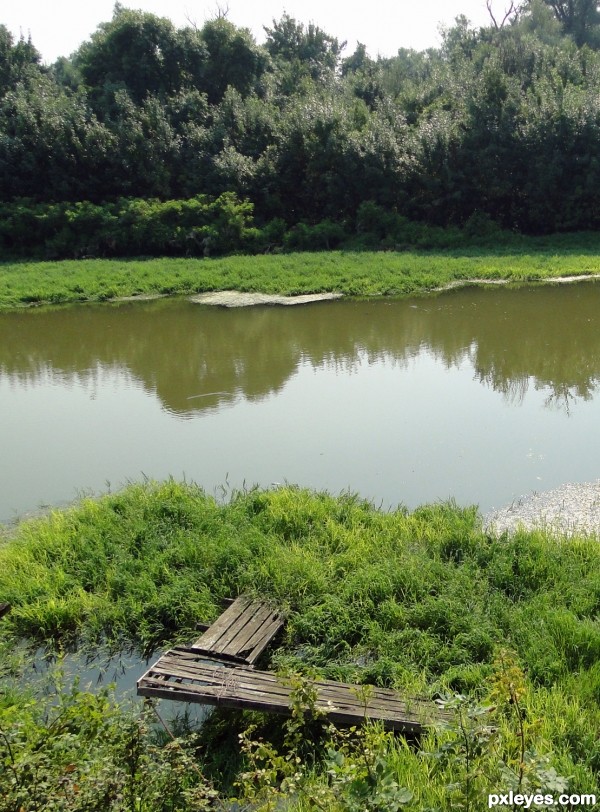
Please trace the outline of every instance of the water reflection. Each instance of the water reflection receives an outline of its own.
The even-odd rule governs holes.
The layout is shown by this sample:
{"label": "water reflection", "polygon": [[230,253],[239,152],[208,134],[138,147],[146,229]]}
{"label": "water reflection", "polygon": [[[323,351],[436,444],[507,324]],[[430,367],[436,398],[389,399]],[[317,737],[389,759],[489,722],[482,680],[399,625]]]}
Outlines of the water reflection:
{"label": "water reflection", "polygon": [[569,411],[578,402],[591,399],[600,375],[600,284],[582,283],[574,286],[515,290],[470,289],[417,300],[340,301],[289,309],[261,307],[226,311],[179,301],[129,303],[4,314],[0,318],[0,372],[12,386],[25,387],[49,380],[94,389],[111,369],[134,377],[172,413],[184,417],[217,409],[243,398],[253,402],[280,391],[303,363],[332,367],[352,374],[364,359],[402,365],[425,349],[449,369],[469,360],[479,381],[518,405],[531,387],[544,391],[546,406]]}
{"label": "water reflection", "polygon": [[411,300],[333,301],[296,308],[213,309],[179,299],[30,311],[0,315],[0,522],[41,506],[69,502],[82,491],[99,493],[140,477],[190,479],[219,496],[222,485],[233,488],[287,481],[335,493],[347,488],[384,506],[413,506],[454,496],[460,504],[478,504],[484,512],[531,491],[555,487],[567,481],[593,481],[599,477],[598,382],[600,375],[600,285],[585,283],[570,287],[511,290],[464,290]]}
{"label": "water reflection", "polygon": [[[163,652],[155,651],[145,657],[132,650],[113,651],[101,645],[95,650],[80,649],[64,653],[59,657],[44,647],[34,649],[24,640],[15,647],[15,654],[25,663],[18,675],[5,677],[6,687],[26,686],[45,699],[51,705],[59,704],[66,694],[76,691],[96,693],[107,690],[110,697],[120,703],[127,701],[141,703],[143,699],[136,697],[136,683]],[[163,699],[160,703],[161,716],[170,724],[199,727],[213,711],[211,707],[201,704],[189,703],[184,705],[179,702]],[[158,725],[158,717],[151,722]]]}

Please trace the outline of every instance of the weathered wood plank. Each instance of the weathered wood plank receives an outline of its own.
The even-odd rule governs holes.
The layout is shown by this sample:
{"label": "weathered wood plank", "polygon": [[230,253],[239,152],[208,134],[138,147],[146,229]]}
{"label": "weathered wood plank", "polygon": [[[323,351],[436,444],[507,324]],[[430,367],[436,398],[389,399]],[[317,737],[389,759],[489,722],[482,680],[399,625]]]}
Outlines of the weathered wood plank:
{"label": "weathered wood plank", "polygon": [[[289,682],[273,673],[245,668],[231,667],[199,655],[192,650],[182,648],[168,651],[138,682],[138,694],[236,708],[258,710],[286,715],[291,715],[292,688]],[[309,681],[316,692],[315,707],[333,721],[343,724],[361,724],[366,718],[380,721],[389,729],[419,732],[423,726],[448,715],[438,711],[433,704],[417,700],[408,700],[391,689],[370,687],[368,697],[360,698],[361,686],[324,680]]]}
{"label": "weathered wood plank", "polygon": [[[275,679],[270,683],[248,680],[246,674],[243,680],[234,672],[230,672],[224,680],[220,674],[202,675],[194,684],[201,688],[215,688],[221,691],[250,692],[267,696],[289,699],[291,692],[289,686]],[[378,707],[382,710],[388,710],[419,714],[424,709],[433,707],[427,703],[414,701],[408,703],[397,695],[391,698],[387,692],[383,695],[383,689],[375,689],[366,707]],[[341,704],[358,709],[364,708],[365,704],[357,698],[354,692],[354,686],[340,684],[337,691],[333,693],[327,691],[327,687],[317,681],[314,685],[318,689],[319,699],[327,703]],[[158,675],[163,676],[161,671],[148,675],[148,679],[154,679]],[[180,678],[189,679],[189,673]]]}
{"label": "weathered wood plank", "polygon": [[[208,657],[200,657],[191,650],[182,647],[169,651],[159,659],[148,673],[172,674],[179,677],[206,681],[210,683],[222,683],[225,673],[218,663]],[[266,691],[276,689],[290,693],[290,687],[286,680],[272,672],[235,668],[233,671],[239,684]],[[361,694],[365,687],[360,685],[351,685],[331,680],[319,680],[318,684],[323,697],[334,700],[347,698],[347,690],[351,688],[354,698],[353,703],[360,707],[364,704]],[[386,705],[399,701],[405,706],[405,699],[399,699],[399,694],[392,689],[370,686],[366,686],[369,692],[368,703],[376,705],[381,701]],[[424,701],[414,699],[416,705]]]}
{"label": "weathered wood plank", "polygon": [[[288,716],[292,714],[290,706],[279,702],[275,703],[269,701],[257,694],[232,697],[225,693],[203,692],[200,686],[174,684],[168,688],[161,682],[154,686],[151,683],[137,690],[140,695],[166,699],[200,703],[230,708],[270,712]],[[415,716],[406,714],[400,715],[367,712],[366,716],[362,710],[340,708],[336,706],[327,706],[321,709],[331,721],[344,725],[359,725],[365,722],[365,718],[381,722],[386,729],[417,734],[421,733],[424,727],[433,723],[433,714],[422,720]]]}
{"label": "weathered wood plank", "polygon": [[239,656],[239,651],[243,649],[243,645],[238,642],[241,639],[243,643],[243,630],[248,624],[252,617],[252,607],[247,607],[244,611],[231,625],[216,643],[212,644],[207,648],[213,653],[228,653],[234,656]]}
{"label": "weathered wood plank", "polygon": [[247,596],[240,596],[222,613],[202,636],[192,644],[194,648],[209,649],[216,645],[222,636],[231,626],[251,601]]}
{"label": "weathered wood plank", "polygon": [[[197,658],[196,662],[190,659],[188,651],[172,651],[167,653],[156,662],[146,675],[157,674],[192,680],[206,684],[225,685],[233,685],[266,692],[274,691],[283,695],[291,693],[291,686],[287,680],[271,672],[226,667],[222,664],[207,658]],[[361,687],[333,681],[319,680],[317,684],[322,696],[334,700],[342,699],[346,701],[351,697],[351,703],[361,707],[365,701],[360,697]],[[367,697],[367,704],[382,703],[386,706],[399,702],[406,708],[406,703],[399,694],[391,689],[369,686],[371,695]],[[417,706],[424,702],[415,700]]]}
{"label": "weathered wood plank", "polygon": [[264,625],[272,615],[272,611],[267,605],[251,604],[246,609],[243,616],[239,618],[238,622],[230,630],[226,639],[222,638],[218,645],[212,651],[221,651],[235,650],[238,655],[242,652],[250,651],[252,647],[249,645],[249,641],[260,632]]}
{"label": "weathered wood plank", "polygon": [[[177,647],[165,653],[150,670],[168,674],[172,668],[173,673],[181,674],[185,673],[191,678],[203,675],[210,680],[220,680],[220,664],[210,657],[198,655],[193,649],[182,647]],[[247,669],[246,681],[252,685],[260,685],[264,687],[280,683],[286,686],[286,680],[272,672]],[[348,684],[333,680],[319,680],[319,685],[324,695],[335,697],[337,691],[342,695],[346,696],[346,688]],[[386,702],[397,700],[400,694],[392,689],[370,686],[366,686],[372,693],[370,701],[377,701],[380,697]],[[356,704],[361,704],[360,694],[365,686],[353,685],[352,689],[356,696]],[[236,666],[235,671],[238,679],[242,678],[243,670]],[[425,701],[414,699],[417,703]]]}
{"label": "weathered wood plank", "polygon": [[254,634],[247,643],[247,647],[245,650],[249,652],[248,657],[249,662],[255,662],[273,638],[283,626],[283,621],[278,614],[274,614],[269,622],[265,624],[258,630]]}
{"label": "weathered wood plank", "polygon": [[283,620],[278,613],[261,601],[252,601],[248,596],[239,596],[209,628],[205,633],[192,644],[193,650],[225,659],[253,664],[283,624]]}
{"label": "weathered wood plank", "polygon": [[[204,686],[178,683],[168,684],[159,680],[150,680],[140,689],[148,695],[156,696],[156,690],[163,692],[170,689],[170,698],[212,704],[223,704],[229,707],[244,707],[250,702],[258,710],[286,715],[291,714],[289,696],[282,696],[237,688],[234,694],[229,690],[220,686]],[[407,723],[422,724],[432,720],[435,714],[417,710],[410,711],[403,707],[377,708],[369,705],[366,709],[361,705],[349,702],[335,702],[318,699],[314,706],[329,718],[333,714],[348,717],[347,724],[362,722],[367,718],[385,722]]]}
{"label": "weathered wood plank", "polygon": [[[197,694],[201,697],[228,697],[233,700],[242,699],[255,699],[263,703],[270,703],[274,706],[278,706],[282,710],[289,708],[290,690],[276,691],[264,691],[258,690],[252,686],[244,686],[233,682],[215,683],[211,684],[174,682],[168,684],[176,692],[188,692]],[[325,700],[319,695],[316,700],[316,706],[324,705],[326,710],[342,708],[364,717],[364,705],[355,701],[351,695],[347,696],[345,701],[337,701]],[[419,718],[422,708],[408,710],[403,702],[398,702],[388,707],[382,706],[379,710],[382,715],[393,717],[397,712],[401,712],[408,717]],[[142,690],[156,684],[161,688],[167,687],[164,681],[155,675],[150,675],[141,686]],[[373,710],[369,704],[367,710]],[[318,691],[318,682],[315,686]]]}
{"label": "weathered wood plank", "polygon": [[[411,704],[397,697],[381,696],[381,689],[376,689],[366,704],[357,698],[351,685],[341,684],[335,693],[328,691],[326,685],[322,691],[320,682],[314,683],[318,694],[317,703],[328,707],[343,708],[355,714],[364,715],[365,708],[372,712],[377,712],[388,717],[398,714],[418,717],[426,705],[416,703],[411,710]],[[264,701],[281,703],[286,707],[290,704],[291,694],[290,687],[276,680],[268,684],[240,678],[234,674],[230,678],[222,679],[220,675],[210,675],[205,673],[189,685],[202,690],[209,694],[215,693],[226,694],[237,697],[261,697]],[[148,677],[148,681],[155,680],[168,675],[159,668]],[[178,672],[169,676],[181,679],[190,679],[189,673]]]}

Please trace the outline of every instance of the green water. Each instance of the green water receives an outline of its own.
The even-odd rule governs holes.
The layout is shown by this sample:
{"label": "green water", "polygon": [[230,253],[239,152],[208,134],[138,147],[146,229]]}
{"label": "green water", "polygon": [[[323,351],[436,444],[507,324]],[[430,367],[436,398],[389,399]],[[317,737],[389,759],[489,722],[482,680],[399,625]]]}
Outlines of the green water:
{"label": "green water", "polygon": [[477,503],[484,512],[534,490],[545,490],[567,481],[588,481],[600,478],[600,284],[580,283],[575,285],[516,289],[468,289],[408,300],[336,301],[291,308],[263,307],[227,310],[176,300],[95,305],[0,314],[0,520],[6,522],[46,505],[64,504],[82,493],[101,493],[143,476],[188,478],[221,497],[234,488],[288,482],[336,492],[349,488],[385,507],[454,498],[461,504]]}

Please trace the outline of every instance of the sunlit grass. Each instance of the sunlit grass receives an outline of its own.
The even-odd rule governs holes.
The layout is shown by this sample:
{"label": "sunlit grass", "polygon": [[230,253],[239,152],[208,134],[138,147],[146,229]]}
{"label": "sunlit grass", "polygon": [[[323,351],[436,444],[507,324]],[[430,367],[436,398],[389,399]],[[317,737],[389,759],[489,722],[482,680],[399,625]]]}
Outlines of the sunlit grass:
{"label": "sunlit grass", "polygon": [[248,591],[269,597],[288,611],[287,644],[302,645],[319,669],[352,672],[358,651],[367,656],[362,675],[386,683],[413,673],[458,689],[478,687],[498,643],[507,641],[519,651],[535,683],[550,686],[579,672],[592,672],[600,658],[600,629],[596,621],[600,603],[600,549],[594,539],[557,540],[538,531],[490,539],[482,530],[477,511],[444,504],[422,507],[411,513],[401,509],[386,513],[351,495],[337,497],[289,487],[237,494],[228,504],[220,504],[196,487],[172,482],[134,485],[98,500],[87,499],[70,509],[19,524],[0,548],[0,600],[14,605],[2,626],[18,635],[46,638],[112,636],[149,648],[159,639],[192,636],[196,620],[214,618],[222,598]]}
{"label": "sunlit grass", "polygon": [[[330,678],[392,686],[410,695],[462,692],[484,703],[491,699],[498,650],[513,650],[524,675],[526,690],[521,700],[530,738],[539,754],[551,753],[553,766],[579,789],[592,789],[600,770],[600,746],[596,735],[600,724],[600,548],[596,539],[558,539],[540,531],[496,538],[484,534],[476,508],[460,508],[450,503],[384,512],[353,495],[334,496],[291,487],[235,493],[228,503],[220,503],[192,484],[146,482],[15,526],[0,547],[0,599],[14,608],[2,621],[0,642],[7,656],[12,642],[24,637],[44,642],[133,643],[146,651],[165,641],[191,641],[197,634],[196,621],[211,621],[220,613],[221,599],[246,592],[269,598],[287,613],[286,629],[271,658],[271,668],[309,669]],[[444,788],[460,772],[458,762],[439,768],[399,741],[388,747],[386,758],[400,784],[413,791],[424,809],[443,802]],[[497,718],[505,759],[519,759],[514,717]],[[440,746],[438,732],[421,742],[423,752]],[[327,785],[318,769],[314,772],[315,791]],[[214,747],[222,733],[206,730]],[[297,809],[314,807],[298,801]]]}
{"label": "sunlit grass", "polygon": [[600,242],[596,245],[589,237],[577,244],[564,238],[525,241],[523,249],[494,251],[480,248],[461,252],[440,251],[404,252],[331,252],[229,257],[216,259],[165,258],[114,260],[91,259],[48,262],[16,262],[0,264],[0,310],[30,305],[68,303],[87,300],[100,301],[122,296],[188,294],[224,289],[279,294],[297,294],[335,291],[348,295],[410,295],[468,279],[504,280],[515,283],[540,281],[558,276],[600,273]]}

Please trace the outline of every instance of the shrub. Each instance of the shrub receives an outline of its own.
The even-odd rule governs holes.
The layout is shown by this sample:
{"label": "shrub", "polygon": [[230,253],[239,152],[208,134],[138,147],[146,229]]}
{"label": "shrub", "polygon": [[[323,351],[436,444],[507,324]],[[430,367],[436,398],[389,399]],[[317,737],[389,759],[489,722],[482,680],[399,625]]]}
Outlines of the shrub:
{"label": "shrub", "polygon": [[95,204],[85,201],[72,203],[38,204],[28,200],[21,200],[0,206],[0,253],[6,257],[79,258],[87,256],[184,255],[204,256],[234,252],[241,249],[252,232],[253,205],[246,201],[241,201],[232,193],[225,193],[215,199],[202,195],[186,200],[169,200],[122,198],[112,203]]}
{"label": "shrub", "polygon": [[347,236],[347,232],[342,224],[327,219],[315,225],[309,225],[305,223],[300,223],[288,231],[284,238],[284,246],[289,249],[296,250],[314,250],[331,249],[339,246]]}

